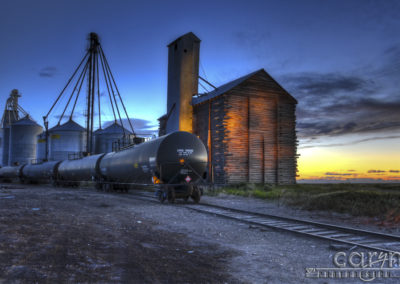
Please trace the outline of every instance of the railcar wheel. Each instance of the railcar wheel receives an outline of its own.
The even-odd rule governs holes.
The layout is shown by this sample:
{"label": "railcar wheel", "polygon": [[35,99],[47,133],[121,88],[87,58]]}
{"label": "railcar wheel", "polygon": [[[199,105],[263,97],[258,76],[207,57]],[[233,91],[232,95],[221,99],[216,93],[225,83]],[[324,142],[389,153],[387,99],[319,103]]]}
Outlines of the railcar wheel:
{"label": "railcar wheel", "polygon": [[164,192],[162,191],[161,190],[158,194],[158,198],[161,203],[164,203],[165,199],[166,201],[166,196]]}
{"label": "railcar wheel", "polygon": [[175,201],[175,189],[173,188],[169,188],[168,191],[168,202],[170,203],[174,203]]}
{"label": "railcar wheel", "polygon": [[195,203],[199,203],[201,195],[200,196],[200,192],[197,187],[194,187],[194,189],[192,193],[191,197],[194,202]]}
{"label": "railcar wheel", "polygon": [[97,191],[102,191],[103,188],[102,183],[98,182],[96,182],[95,187]]}

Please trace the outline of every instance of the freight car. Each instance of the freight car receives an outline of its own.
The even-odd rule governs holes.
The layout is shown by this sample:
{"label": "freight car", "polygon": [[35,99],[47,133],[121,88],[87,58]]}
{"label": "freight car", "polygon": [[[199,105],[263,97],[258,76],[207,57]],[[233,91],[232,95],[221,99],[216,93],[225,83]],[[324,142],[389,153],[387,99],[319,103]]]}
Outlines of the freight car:
{"label": "freight car", "polygon": [[23,166],[8,166],[0,168],[0,181],[3,182],[12,182],[17,180],[20,179],[20,178],[22,174],[22,170],[25,165],[21,165]]}
{"label": "freight car", "polygon": [[201,192],[197,185],[207,177],[207,151],[203,143],[194,135],[188,132],[178,131],[147,142],[129,147],[116,152],[95,155],[73,160],[53,161],[35,165],[24,165],[17,167],[4,167],[0,169],[0,179],[7,180],[18,179],[22,182],[34,182],[38,183],[51,182],[55,185],[77,185],[82,181],[91,181],[96,184],[96,188],[104,190],[127,189],[133,185],[155,184],[157,188],[157,196],[162,203],[167,199],[172,203],[177,198],[182,198],[186,200],[190,197],[196,202],[200,201]]}

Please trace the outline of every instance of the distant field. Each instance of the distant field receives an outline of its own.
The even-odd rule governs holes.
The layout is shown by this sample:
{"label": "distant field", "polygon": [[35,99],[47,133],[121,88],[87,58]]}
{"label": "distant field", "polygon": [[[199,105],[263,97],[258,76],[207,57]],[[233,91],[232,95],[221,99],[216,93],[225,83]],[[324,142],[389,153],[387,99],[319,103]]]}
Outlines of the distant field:
{"label": "distant field", "polygon": [[395,219],[396,223],[400,221],[400,183],[370,184],[301,184],[285,186],[258,185],[256,184],[241,184],[232,186],[228,186],[218,190],[214,193],[224,192],[222,193],[273,200],[286,205],[308,210],[329,210],[342,213],[348,213],[357,216],[374,216]]}

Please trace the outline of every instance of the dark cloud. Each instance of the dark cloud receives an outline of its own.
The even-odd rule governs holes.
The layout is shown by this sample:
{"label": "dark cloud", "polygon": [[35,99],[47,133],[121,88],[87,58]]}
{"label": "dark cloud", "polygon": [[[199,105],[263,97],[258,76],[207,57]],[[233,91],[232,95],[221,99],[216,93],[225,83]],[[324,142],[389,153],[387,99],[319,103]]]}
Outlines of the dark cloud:
{"label": "dark cloud", "polygon": [[389,170],[390,173],[400,173],[400,170]]}
{"label": "dark cloud", "polygon": [[39,76],[42,77],[54,77],[57,71],[57,68],[53,66],[50,66],[42,68],[39,72]]}
{"label": "dark cloud", "polygon": [[[66,112],[63,117],[62,122],[62,123],[67,122],[67,121],[70,117],[70,111],[68,112]],[[83,114],[79,112],[74,112],[73,117],[74,121],[78,116],[79,118],[84,117],[84,114]],[[61,118],[61,114],[56,114],[58,115],[53,115],[52,117],[58,120]]]}
{"label": "dark cloud", "polygon": [[325,175],[328,176],[351,176],[355,174],[348,173],[344,173],[330,172],[326,172]]}
{"label": "dark cloud", "polygon": [[379,173],[377,174],[381,173],[385,173],[387,171],[383,170],[369,170],[368,173]]}
{"label": "dark cloud", "polygon": [[[353,74],[348,76],[338,73],[321,74],[309,72],[282,76],[280,79],[288,91],[297,98],[299,102],[296,113],[298,121],[297,125],[300,138],[309,138],[327,135],[334,136],[355,133],[379,132],[400,129],[400,98],[398,89],[387,90],[383,84],[371,79],[373,75],[357,75]],[[400,53],[400,48],[396,49],[387,53]]]}
{"label": "dark cloud", "polygon": [[[362,66],[350,73],[317,73],[307,72],[283,75],[280,79],[287,90],[299,100],[296,113],[298,121],[297,125],[299,138],[308,140],[320,136],[334,136],[358,133],[392,133],[400,130],[400,83],[398,79],[400,75],[400,43],[388,47],[381,55],[381,59],[372,66]],[[371,140],[381,139],[379,135],[375,135]],[[326,147],[337,146],[339,145],[326,145]]]}
{"label": "dark cloud", "polygon": [[[132,118],[130,119],[134,132],[139,135],[153,135],[158,133],[158,125],[154,124],[150,121],[149,120],[139,119],[135,118],[135,119]],[[122,119],[123,126],[130,131],[131,129],[128,119],[124,118],[126,119]],[[103,128],[105,128],[115,122],[113,121],[108,121],[103,124]],[[118,122],[120,124],[119,119]]]}
{"label": "dark cloud", "polygon": [[351,145],[357,144],[370,141],[382,140],[393,139],[399,139],[400,137],[400,135],[394,135],[394,136],[374,137],[352,141],[347,143],[341,143],[325,144],[321,144],[307,145],[299,147],[299,149],[304,149],[318,147],[337,147]]}
{"label": "dark cloud", "polygon": [[355,172],[356,170],[351,169],[349,170],[347,171],[349,172]]}
{"label": "dark cloud", "polygon": [[361,78],[353,76],[344,76],[340,74],[331,73],[331,74],[305,73],[303,74],[288,76],[287,79],[290,83],[295,85],[296,87],[297,94],[303,97],[309,94],[318,94],[318,96],[329,96],[338,92],[352,92],[364,89],[366,89],[368,86],[367,82]]}

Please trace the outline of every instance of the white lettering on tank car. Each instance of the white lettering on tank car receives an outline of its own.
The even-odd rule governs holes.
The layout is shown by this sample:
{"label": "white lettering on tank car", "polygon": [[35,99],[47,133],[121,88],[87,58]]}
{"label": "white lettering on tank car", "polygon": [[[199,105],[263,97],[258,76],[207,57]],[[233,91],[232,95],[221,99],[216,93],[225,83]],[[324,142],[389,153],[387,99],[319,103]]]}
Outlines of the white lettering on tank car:
{"label": "white lettering on tank car", "polygon": [[194,151],[193,149],[177,149],[178,156],[181,157],[186,157],[192,155]]}
{"label": "white lettering on tank car", "polygon": [[156,158],[154,157],[149,157],[149,162],[150,166],[154,166],[156,162]]}
{"label": "white lettering on tank car", "polygon": [[180,174],[186,175],[193,172],[191,171],[193,170],[183,168],[183,169],[180,170]]}

